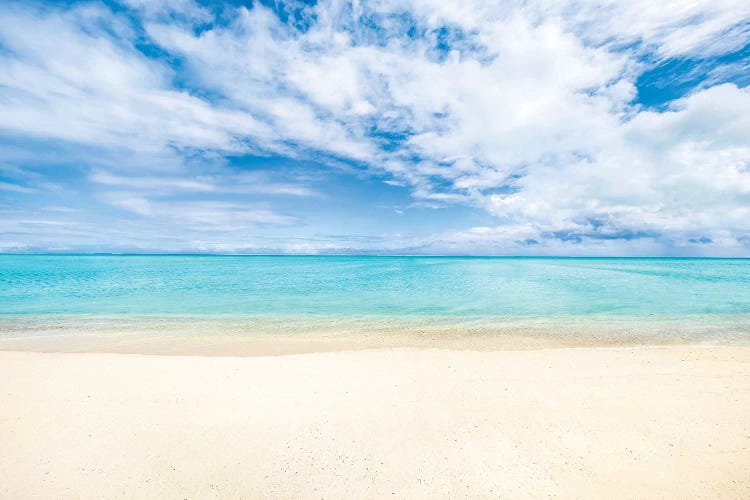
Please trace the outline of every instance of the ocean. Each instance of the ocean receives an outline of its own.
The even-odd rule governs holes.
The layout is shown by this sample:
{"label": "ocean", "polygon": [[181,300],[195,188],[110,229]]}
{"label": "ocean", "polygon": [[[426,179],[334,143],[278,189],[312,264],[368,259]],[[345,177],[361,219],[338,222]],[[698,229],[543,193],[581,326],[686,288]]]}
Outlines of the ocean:
{"label": "ocean", "polygon": [[527,329],[535,335],[564,330],[574,333],[597,331],[599,335],[670,336],[674,338],[744,341],[750,338],[750,259],[620,258],[543,258],[346,256],[67,255],[0,255],[0,335],[14,336],[68,329],[113,329],[114,325],[151,324],[154,332],[160,325],[203,324],[203,331],[228,329],[249,335],[271,331],[290,333],[312,329],[342,329],[349,331],[463,329],[485,333]]}

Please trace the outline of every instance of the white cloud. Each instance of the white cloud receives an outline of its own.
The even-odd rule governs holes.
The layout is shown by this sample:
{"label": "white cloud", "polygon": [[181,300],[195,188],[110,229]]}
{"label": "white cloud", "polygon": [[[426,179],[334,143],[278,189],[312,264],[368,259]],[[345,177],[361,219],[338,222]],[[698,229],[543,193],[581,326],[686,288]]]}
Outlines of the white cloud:
{"label": "white cloud", "polygon": [[0,43],[9,50],[0,54],[1,129],[14,134],[78,143],[127,155],[128,165],[117,167],[110,162],[89,176],[93,184],[130,193],[102,195],[110,204],[150,218],[185,211],[185,220],[202,225],[215,217],[218,228],[249,227],[264,219],[274,224],[292,223],[283,216],[211,200],[185,206],[164,197],[169,194],[255,193],[315,196],[308,186],[237,175],[227,171],[186,165],[189,156],[239,154],[262,151],[300,158],[313,157],[356,162],[387,178],[386,183],[409,186],[417,203],[474,205],[495,216],[498,224],[444,234],[413,244],[429,246],[484,245],[493,250],[563,251],[574,245],[604,252],[727,251],[746,253],[750,199],[750,91],[731,85],[713,85],[718,69],[694,93],[658,112],[635,106],[636,80],[649,61],[720,54],[737,50],[750,42],[750,3],[732,0],[653,2],[578,1],[558,2],[449,2],[425,0],[344,3],[323,1],[309,10],[304,31],[289,26],[263,5],[225,10],[222,19],[210,25],[213,13],[190,0],[159,2],[125,1],[142,18],[149,41],[182,61],[179,70],[136,49],[137,34],[127,19],[95,3],[60,9],[0,8]]}
{"label": "white cloud", "polygon": [[46,209],[15,209],[0,206],[0,251],[99,251],[103,252],[120,251],[154,252],[175,251],[247,251],[258,246],[254,242],[263,240],[260,231],[265,228],[285,227],[299,222],[293,217],[281,214],[257,204],[196,201],[171,202],[145,199],[134,193],[101,193],[104,202],[117,208],[116,215],[90,211],[79,213]]}
{"label": "white cloud", "polygon": [[196,24],[205,23],[211,21],[212,16],[208,9],[202,7],[193,0],[123,0],[122,3],[131,8],[138,10],[142,16],[148,19],[165,19],[175,21],[184,21]]}
{"label": "white cloud", "polygon": [[167,195],[184,192],[211,193],[258,194],[284,195],[303,197],[310,197],[321,196],[318,192],[307,186],[300,184],[277,182],[273,182],[268,179],[268,175],[262,172],[244,173],[229,173],[223,170],[219,175],[177,176],[150,176],[146,177],[117,175],[103,171],[94,171],[88,177],[89,181],[98,184],[128,189],[136,189],[140,192],[147,192],[153,195]]}
{"label": "white cloud", "polygon": [[3,111],[0,115],[0,129],[46,139],[50,138],[94,146],[139,152],[146,155],[166,155],[170,149],[216,149],[229,152],[247,151],[241,140],[248,136],[264,137],[264,127],[247,113],[219,107],[172,87],[172,72],[166,66],[145,57],[134,46],[135,35],[124,21],[103,7],[87,4],[64,12],[56,10],[29,10],[16,5],[0,10],[0,42],[6,50],[0,56]]}
{"label": "white cloud", "polygon": [[0,181],[0,190],[10,191],[22,193],[33,193],[37,191],[32,188],[25,187],[17,184],[6,182]]}
{"label": "white cloud", "polygon": [[260,224],[286,225],[296,222],[296,218],[274,212],[253,204],[216,201],[175,201],[151,200],[132,193],[122,192],[108,192],[101,195],[102,199],[109,204],[142,216],[154,218],[158,222],[176,223],[184,229],[199,231],[223,231],[228,232],[240,230],[246,230]]}

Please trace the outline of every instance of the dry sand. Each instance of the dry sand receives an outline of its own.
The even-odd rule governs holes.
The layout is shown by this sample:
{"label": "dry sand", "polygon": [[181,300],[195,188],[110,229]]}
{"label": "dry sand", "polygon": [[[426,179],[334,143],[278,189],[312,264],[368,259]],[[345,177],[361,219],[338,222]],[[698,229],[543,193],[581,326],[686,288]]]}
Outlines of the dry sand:
{"label": "dry sand", "polygon": [[520,351],[486,351],[421,349],[378,349],[279,356],[233,357],[165,356],[129,354],[0,352],[0,497],[5,498],[513,498],[750,498],[750,348],[746,347],[673,347],[585,348]]}

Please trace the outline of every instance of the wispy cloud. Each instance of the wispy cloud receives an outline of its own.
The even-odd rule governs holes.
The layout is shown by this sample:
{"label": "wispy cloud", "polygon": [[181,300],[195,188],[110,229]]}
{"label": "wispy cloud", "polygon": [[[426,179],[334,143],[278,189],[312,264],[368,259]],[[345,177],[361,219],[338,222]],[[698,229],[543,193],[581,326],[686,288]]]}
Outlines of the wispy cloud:
{"label": "wispy cloud", "polygon": [[247,229],[260,224],[267,224],[284,225],[296,222],[296,218],[261,208],[256,205],[214,201],[196,201],[192,202],[176,201],[155,201],[129,193],[105,193],[100,196],[105,202],[133,213],[160,221],[176,222],[185,229],[213,231],[230,231]]}
{"label": "wispy cloud", "polygon": [[113,174],[101,171],[95,171],[89,175],[88,179],[93,183],[121,188],[134,189],[144,192],[167,194],[183,192],[216,193],[256,193],[305,197],[321,196],[314,189],[300,184],[273,182],[269,181],[266,175],[260,173],[228,174],[213,176],[204,175],[193,177],[163,176],[135,177]]}
{"label": "wispy cloud", "polygon": [[17,184],[0,181],[0,190],[11,191],[22,193],[33,193],[37,191],[32,188],[25,187]]}

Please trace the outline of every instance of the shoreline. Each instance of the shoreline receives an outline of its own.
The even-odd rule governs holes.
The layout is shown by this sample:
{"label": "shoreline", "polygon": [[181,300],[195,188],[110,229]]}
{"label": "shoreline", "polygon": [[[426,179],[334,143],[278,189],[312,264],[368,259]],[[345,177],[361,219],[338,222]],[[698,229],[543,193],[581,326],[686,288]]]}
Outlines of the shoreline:
{"label": "shoreline", "polygon": [[0,316],[0,351],[59,352],[102,352],[164,355],[255,356],[402,348],[428,348],[485,351],[500,351],[600,347],[700,346],[750,346],[750,315],[712,315],[689,318],[593,317],[519,318],[471,318],[430,316],[422,317],[293,316],[287,317],[263,316],[229,317],[193,316],[40,316]]}
{"label": "shoreline", "polygon": [[599,340],[575,338],[551,338],[546,336],[497,334],[483,335],[415,335],[409,334],[384,336],[374,335],[272,335],[241,336],[223,335],[184,335],[98,334],[64,334],[9,338],[0,338],[0,352],[80,354],[123,354],[157,356],[222,357],[254,357],[392,350],[433,350],[477,352],[515,352],[586,349],[730,348],[750,348],[750,340],[740,340],[708,338],[698,341],[691,339],[675,339],[633,338]]}

